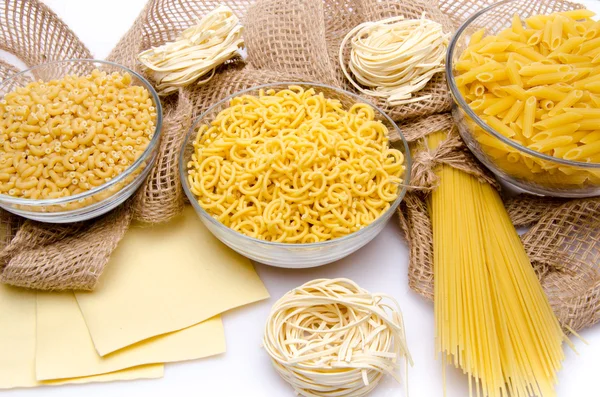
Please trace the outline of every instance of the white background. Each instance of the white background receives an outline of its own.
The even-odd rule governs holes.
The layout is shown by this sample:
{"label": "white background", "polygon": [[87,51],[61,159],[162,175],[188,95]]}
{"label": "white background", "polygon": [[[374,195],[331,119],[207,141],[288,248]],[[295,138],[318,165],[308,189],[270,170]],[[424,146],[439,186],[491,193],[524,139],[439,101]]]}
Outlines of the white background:
{"label": "white background", "polygon": [[[101,384],[77,385],[15,390],[2,393],[8,397],[75,396],[95,397],[100,396],[207,396],[214,397],[227,396],[246,397],[273,396],[294,397],[292,389],[278,377],[271,367],[268,357],[261,347],[263,325],[273,302],[290,289],[314,278],[349,277],[371,292],[383,292],[393,295],[401,304],[405,320],[409,345],[415,364],[409,371],[409,396],[414,397],[434,397],[443,396],[441,364],[434,357],[434,334],[433,305],[409,290],[407,282],[407,248],[394,218],[376,239],[358,252],[342,261],[320,268],[296,271],[279,269],[258,265],[257,270],[273,298],[269,300],[233,311],[224,315],[227,344],[227,352],[220,356],[192,362],[168,364],[165,369],[165,377],[161,379]],[[147,0],[44,0],[66,22],[97,58],[105,58],[139,13]],[[598,378],[600,374],[600,324],[581,333],[592,344],[588,347],[576,339],[579,356],[567,349],[563,370],[559,374],[558,397],[585,397],[600,396]],[[447,371],[447,397],[468,397],[467,378],[451,367]],[[404,385],[397,385],[390,379],[385,379],[370,396],[377,397],[405,396]],[[586,5],[600,13],[600,2],[589,0]]]}

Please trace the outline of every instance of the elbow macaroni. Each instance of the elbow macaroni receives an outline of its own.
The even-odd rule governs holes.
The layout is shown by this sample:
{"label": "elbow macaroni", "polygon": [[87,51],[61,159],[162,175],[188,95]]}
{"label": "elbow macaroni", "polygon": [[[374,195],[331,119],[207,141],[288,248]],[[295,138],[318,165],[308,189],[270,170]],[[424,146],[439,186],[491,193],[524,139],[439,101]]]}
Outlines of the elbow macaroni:
{"label": "elbow macaroni", "polygon": [[[146,88],[132,84],[131,75],[94,70],[91,74],[84,76],[69,75],[57,80],[32,82],[5,95],[0,102],[0,192],[16,197],[32,199],[40,199],[66,197],[87,191],[110,180],[129,167],[145,150],[154,134],[156,115],[152,100]],[[128,139],[128,133],[137,139]]]}
{"label": "elbow macaroni", "polygon": [[188,164],[188,183],[199,204],[211,215],[226,226],[248,236],[269,241],[288,243],[311,243],[333,239],[355,232],[373,222],[386,211],[398,196],[405,168],[403,153],[389,146],[386,126],[375,118],[374,110],[370,105],[358,103],[346,111],[338,100],[329,99],[311,89],[307,90],[292,85],[289,89],[261,91],[259,96],[244,95],[232,99],[229,107],[221,111],[209,125],[202,125],[193,144],[194,152]]}
{"label": "elbow macaroni", "polygon": [[[512,19],[512,26],[495,35],[486,36],[483,29],[473,34],[469,43],[456,65],[456,84],[468,104],[481,119],[500,133],[524,146],[544,154],[564,159],[597,164],[600,158],[600,101],[597,95],[600,91],[600,23],[590,19],[594,14],[586,9],[529,17],[523,22],[516,14]],[[543,160],[497,143],[470,120],[476,138],[484,151],[491,157],[496,165],[512,176],[541,184],[566,185],[600,184],[600,170],[571,167]],[[490,88],[489,82],[496,84]]]}

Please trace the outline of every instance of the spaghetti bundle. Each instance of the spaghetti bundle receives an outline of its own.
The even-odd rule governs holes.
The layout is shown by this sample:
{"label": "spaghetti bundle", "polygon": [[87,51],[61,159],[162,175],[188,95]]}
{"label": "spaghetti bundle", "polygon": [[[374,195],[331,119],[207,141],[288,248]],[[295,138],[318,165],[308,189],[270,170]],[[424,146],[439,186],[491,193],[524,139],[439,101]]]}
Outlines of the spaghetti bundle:
{"label": "spaghetti bundle", "polygon": [[308,397],[330,396],[343,397],[359,397],[368,394],[378,383],[385,373],[400,381],[397,371],[400,359],[404,357],[407,363],[413,364],[407,346],[401,312],[398,303],[391,297],[381,294],[372,294],[347,279],[317,279],[309,282],[285,294],[273,307],[266,325],[264,340],[264,347],[272,359],[273,365],[282,378],[293,386],[297,394]]}
{"label": "spaghetti bundle", "polygon": [[[451,362],[470,376],[470,395],[474,379],[477,395],[498,396],[528,396],[534,394],[547,397],[555,395],[556,372],[560,369],[563,358],[562,342],[567,340],[551,308],[498,193],[488,184],[479,182],[475,177],[443,164],[438,171],[440,182],[429,198],[428,205],[432,221],[434,248],[434,284],[436,331],[436,347],[445,362]],[[438,146],[447,136],[439,131],[429,137],[428,145],[433,149]]]}
{"label": "spaghetti bundle", "polygon": [[[366,22],[357,26],[346,35],[341,44],[339,51],[340,65],[345,76],[356,89],[365,94],[378,97],[386,98],[390,105],[395,106],[430,98],[431,96],[412,97],[413,93],[422,90],[435,73],[444,71],[444,60],[449,37],[444,33],[440,24],[425,18],[405,20],[401,15],[375,22]],[[348,66],[354,77],[348,72],[344,58],[344,48],[349,40],[351,44],[350,60]]]}

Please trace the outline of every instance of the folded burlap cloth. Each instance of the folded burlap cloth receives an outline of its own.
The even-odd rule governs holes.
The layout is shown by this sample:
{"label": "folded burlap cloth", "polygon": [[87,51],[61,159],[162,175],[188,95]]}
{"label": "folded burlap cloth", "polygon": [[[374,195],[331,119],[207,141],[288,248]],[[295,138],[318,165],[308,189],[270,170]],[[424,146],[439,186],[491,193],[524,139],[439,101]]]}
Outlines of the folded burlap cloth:
{"label": "folded burlap cloth", "polygon": [[[133,219],[151,224],[168,221],[181,212],[185,202],[178,174],[177,156],[183,139],[193,119],[210,105],[234,92],[260,84],[282,81],[315,81],[353,90],[343,76],[338,63],[339,44],[347,32],[361,22],[399,15],[418,19],[425,11],[428,18],[438,21],[447,32],[452,32],[464,18],[485,5],[486,1],[424,0],[317,0],[295,1],[265,0],[249,1],[151,0],[108,58],[142,73],[135,56],[143,50],[174,39],[180,32],[220,4],[228,5],[243,20],[248,55],[246,62],[237,60],[220,67],[214,78],[206,85],[185,88],[164,100],[164,124],[158,161],[147,181],[137,194],[118,210],[96,220],[63,226],[48,225],[20,219],[5,212],[1,213],[0,223],[4,232],[0,241],[0,281],[14,285],[42,289],[93,289],[109,257]],[[597,321],[600,248],[597,243],[600,239],[600,201],[596,199],[582,200],[547,200],[522,195],[506,203],[516,226],[533,226],[522,239],[560,320],[577,329]],[[432,167],[442,162],[463,170],[491,183],[496,183],[467,152],[454,131],[452,138],[434,153],[414,151],[415,163],[411,185],[416,187],[406,197],[400,210],[401,224],[410,247],[410,286],[426,298],[432,299],[431,244],[431,227],[423,199],[436,182]],[[0,3],[0,48],[14,54],[29,65],[60,59],[92,57],[89,51],[52,11],[36,0],[8,0]],[[376,98],[366,98],[383,109],[399,123],[409,142],[416,143],[429,133],[441,129],[454,130],[449,113],[452,103],[444,76],[441,72],[434,77],[419,95],[432,94],[428,99],[392,108]],[[16,70],[5,63],[0,63],[0,80],[10,75]],[[532,7],[531,2],[523,1],[528,12],[544,12],[544,6]],[[577,7],[570,3],[553,1],[552,9]]]}

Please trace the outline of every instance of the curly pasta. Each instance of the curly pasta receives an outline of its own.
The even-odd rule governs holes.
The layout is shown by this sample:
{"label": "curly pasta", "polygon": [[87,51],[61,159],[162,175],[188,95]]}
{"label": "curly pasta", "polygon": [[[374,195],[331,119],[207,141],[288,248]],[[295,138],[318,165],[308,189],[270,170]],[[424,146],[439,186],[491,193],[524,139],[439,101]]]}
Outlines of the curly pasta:
{"label": "curly pasta", "polygon": [[405,167],[403,152],[389,147],[387,126],[375,119],[374,108],[359,102],[346,111],[338,100],[325,98],[323,94],[297,86],[290,86],[288,90],[260,90],[259,96],[243,95],[232,99],[229,107],[221,111],[210,125],[202,125],[197,132],[192,159],[187,165],[190,190],[197,196],[199,204],[211,215],[225,225],[248,236],[268,241],[290,243],[313,243],[345,236],[367,226],[387,210],[398,195]]}
{"label": "curly pasta", "polygon": [[6,94],[0,102],[0,194],[29,199],[44,199],[66,197],[81,193],[106,183],[132,165],[135,160],[140,157],[153,137],[157,115],[149,92],[146,88],[131,84],[131,75],[94,70],[91,74],[84,76],[69,75],[64,78],[45,82],[35,81]]}

